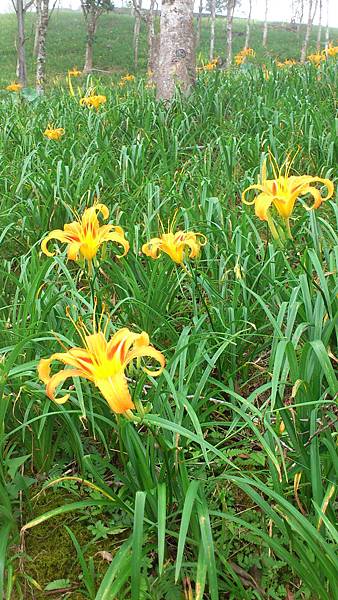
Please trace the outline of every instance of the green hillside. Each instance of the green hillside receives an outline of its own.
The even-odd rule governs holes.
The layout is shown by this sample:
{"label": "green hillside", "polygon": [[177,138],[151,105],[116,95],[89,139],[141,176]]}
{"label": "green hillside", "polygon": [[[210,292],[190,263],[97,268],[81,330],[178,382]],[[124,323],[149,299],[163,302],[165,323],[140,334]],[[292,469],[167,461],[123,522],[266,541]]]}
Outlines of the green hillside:
{"label": "green hillside", "polygon": [[[85,28],[81,12],[58,11],[53,14],[48,35],[48,72],[50,79],[63,74],[74,65],[82,68],[85,48]],[[133,54],[132,50],[133,18],[129,14],[114,13],[103,16],[100,20],[96,40],[94,59],[96,68],[119,73],[133,70]],[[0,51],[2,67],[0,77],[0,86],[15,78],[16,53],[15,48],[16,26],[15,15],[0,15]],[[274,57],[298,59],[303,33],[299,36],[296,32],[289,30],[287,25],[272,23],[269,30],[269,53]],[[35,14],[28,14],[26,19],[28,72],[30,83],[34,82],[34,60],[32,54],[34,36]],[[225,39],[225,20],[221,17],[217,21],[215,52],[220,56],[224,55]],[[246,21],[237,19],[234,25],[234,53],[243,48]],[[209,18],[203,18],[201,42],[197,50],[198,55],[208,56],[209,36]],[[256,22],[252,28],[251,45],[263,58],[264,54],[261,44],[262,34],[262,22]],[[143,24],[140,48],[140,70],[146,70],[146,30]],[[338,30],[331,29],[331,39],[336,40],[338,36]],[[312,36],[312,48],[314,48],[317,32],[315,27]]]}

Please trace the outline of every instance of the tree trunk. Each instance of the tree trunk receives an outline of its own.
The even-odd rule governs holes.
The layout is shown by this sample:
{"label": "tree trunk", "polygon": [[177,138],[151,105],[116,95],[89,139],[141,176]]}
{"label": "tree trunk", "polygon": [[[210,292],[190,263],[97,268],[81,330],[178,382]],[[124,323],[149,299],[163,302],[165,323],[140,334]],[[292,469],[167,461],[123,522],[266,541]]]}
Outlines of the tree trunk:
{"label": "tree trunk", "polygon": [[[300,62],[304,64],[307,54],[307,52],[310,35],[315,14],[317,6],[317,0],[309,0],[309,5],[308,18],[305,36],[301,51],[301,55]],[[314,10],[312,12],[312,10],[314,6]]]}
{"label": "tree trunk", "polygon": [[317,53],[319,53],[321,49],[321,40],[322,20],[322,0],[319,0],[319,19],[318,24],[317,41],[316,45]]}
{"label": "tree trunk", "polygon": [[202,13],[203,11],[203,0],[200,0],[199,4],[199,8],[197,20],[197,24],[196,41],[196,48],[198,45],[200,40],[201,34]]}
{"label": "tree trunk", "polygon": [[157,80],[157,98],[167,100],[173,97],[175,90],[175,83],[179,84],[182,91],[188,94],[195,80],[195,56],[193,10],[194,0],[162,0],[162,6],[160,24],[160,38],[159,61]]}
{"label": "tree trunk", "polygon": [[23,4],[23,0],[17,0],[16,5],[17,22],[18,26],[17,49],[17,77],[20,83],[25,87],[27,82],[26,60],[25,57],[25,29],[24,22],[25,12]]}
{"label": "tree trunk", "polygon": [[151,0],[149,9],[147,17],[147,28],[148,50],[148,73],[153,73],[154,69],[153,60],[154,36],[155,38],[154,18],[154,14],[155,0]]}
{"label": "tree trunk", "polygon": [[326,56],[328,55],[329,39],[329,0],[327,0],[327,18],[326,23],[325,42],[325,50]]}
{"label": "tree trunk", "polygon": [[85,62],[83,70],[83,73],[86,74],[91,72],[93,68],[93,53],[94,39],[96,31],[96,25],[97,23],[95,14],[91,12],[87,16],[87,38],[86,45]]}
{"label": "tree trunk", "polygon": [[36,89],[39,94],[42,94],[44,90],[46,73],[46,37],[48,25],[49,17],[49,0],[42,0],[40,15],[40,19],[38,33],[37,67],[36,76]]}
{"label": "tree trunk", "polygon": [[249,47],[250,35],[251,22],[252,6],[252,0],[249,0],[249,11],[247,20],[246,33],[244,48],[248,48]]}
{"label": "tree trunk", "polygon": [[227,52],[226,55],[226,66],[228,69],[231,65],[232,59],[232,48],[233,26],[233,21],[234,11],[236,0],[228,0],[227,3],[226,29]]}
{"label": "tree trunk", "polygon": [[33,52],[34,56],[37,56],[38,52],[39,32],[39,28],[41,13],[41,4],[42,0],[37,0],[35,1],[36,9],[36,21],[35,30],[34,45]]}
{"label": "tree trunk", "polygon": [[133,2],[135,7],[134,15],[135,15],[133,38],[134,63],[135,69],[137,69],[138,65],[139,42],[141,23],[141,16],[142,0],[139,0],[139,3]]}
{"label": "tree trunk", "polygon": [[210,61],[214,58],[215,36],[215,32],[216,10],[216,0],[211,0],[211,7],[210,5],[211,13],[210,34],[210,48],[209,55]]}
{"label": "tree trunk", "polygon": [[265,13],[264,22],[263,35],[263,39],[262,43],[264,48],[268,47],[267,46],[267,42],[268,26],[267,15],[268,17],[268,0],[266,0],[265,3]]}

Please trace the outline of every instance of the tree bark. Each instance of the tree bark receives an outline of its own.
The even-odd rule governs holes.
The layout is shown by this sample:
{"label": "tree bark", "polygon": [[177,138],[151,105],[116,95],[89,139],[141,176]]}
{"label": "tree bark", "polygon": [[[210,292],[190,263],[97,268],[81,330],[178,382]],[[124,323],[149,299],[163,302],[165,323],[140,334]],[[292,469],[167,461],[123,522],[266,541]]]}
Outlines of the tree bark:
{"label": "tree bark", "polygon": [[308,18],[305,36],[301,51],[301,55],[300,62],[304,64],[307,54],[307,52],[310,35],[315,14],[317,6],[317,0],[309,0],[309,5]]}
{"label": "tree bark", "polygon": [[209,54],[210,62],[214,57],[215,37],[215,33],[216,11],[216,0],[211,0],[211,7],[210,5],[211,12],[210,33],[210,49]]}
{"label": "tree bark", "polygon": [[268,0],[266,0],[265,3],[265,15],[264,20],[263,35],[263,39],[262,43],[264,48],[268,47],[267,46],[267,42],[268,26],[267,15],[268,17]]}
{"label": "tree bark", "polygon": [[140,32],[141,24],[141,16],[142,0],[139,0],[139,3],[137,4],[136,0],[133,0],[135,20],[134,23],[133,40],[134,62],[135,69],[137,69],[138,65],[139,43]]}
{"label": "tree bark", "polygon": [[200,41],[201,33],[202,13],[203,11],[203,0],[200,0],[199,4],[199,8],[197,20],[197,24],[196,41],[196,47],[197,47]]}
{"label": "tree bark", "polygon": [[23,0],[16,0],[16,9],[18,30],[17,41],[17,77],[20,83],[25,87],[27,83],[27,72],[26,68],[25,47],[25,25],[24,23],[25,11],[23,3]]}
{"label": "tree bark", "polygon": [[87,38],[86,43],[85,62],[83,70],[83,73],[87,74],[91,72],[93,68],[93,53],[94,39],[96,31],[97,21],[96,15],[92,12],[89,12],[87,18]]}
{"label": "tree bark", "polygon": [[155,0],[151,0],[149,10],[147,16],[147,30],[148,52],[148,72],[153,73],[154,69],[154,59],[153,55],[154,49],[154,41],[155,35],[154,20],[154,16]]}
{"label": "tree bark", "polygon": [[321,49],[321,40],[322,20],[322,0],[319,0],[319,19],[318,24],[317,41],[316,45],[317,53],[319,53]]}
{"label": "tree bark", "polygon": [[37,65],[36,78],[36,89],[39,94],[42,94],[44,90],[46,75],[46,37],[48,25],[49,17],[49,0],[42,0],[38,33]]}
{"label": "tree bark", "polygon": [[195,80],[195,54],[193,12],[193,0],[163,0],[162,5],[160,24],[160,38],[159,61],[157,77],[157,98],[167,100],[173,98],[176,82],[184,93],[189,93]]}
{"label": "tree bark", "polygon": [[327,16],[326,23],[325,42],[325,50],[326,56],[328,55],[329,41],[329,0],[327,0],[327,13],[326,18]]}
{"label": "tree bark", "polygon": [[252,4],[252,0],[249,0],[249,11],[247,20],[246,33],[244,48],[248,48],[249,47],[250,35],[251,24]]}
{"label": "tree bark", "polygon": [[38,52],[39,34],[39,28],[41,13],[41,4],[42,0],[35,0],[36,12],[36,23],[35,30],[34,45],[33,52],[34,56],[37,56]]}
{"label": "tree bark", "polygon": [[226,66],[228,69],[231,65],[232,59],[232,49],[233,27],[233,19],[236,0],[228,0],[227,3],[226,29],[226,39],[227,45],[226,62]]}

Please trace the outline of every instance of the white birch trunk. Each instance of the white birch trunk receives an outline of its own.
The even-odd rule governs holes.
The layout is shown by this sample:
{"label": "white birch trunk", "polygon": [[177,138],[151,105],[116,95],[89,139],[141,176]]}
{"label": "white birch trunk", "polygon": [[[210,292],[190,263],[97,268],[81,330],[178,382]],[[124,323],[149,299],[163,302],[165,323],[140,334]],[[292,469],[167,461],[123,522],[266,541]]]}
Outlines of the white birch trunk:
{"label": "white birch trunk", "polygon": [[87,36],[86,45],[85,62],[83,70],[83,73],[87,74],[91,72],[93,68],[93,55],[94,37],[95,37],[97,21],[96,16],[93,12],[89,12],[87,16]]}
{"label": "white birch trunk", "polygon": [[247,20],[246,33],[244,48],[248,48],[249,47],[250,35],[251,22],[252,6],[252,0],[249,0],[249,11]]}
{"label": "white birch trunk", "polygon": [[215,37],[215,33],[216,11],[216,0],[211,0],[211,13],[210,34],[210,49],[209,54],[210,62],[214,57]]}
{"label": "white birch trunk", "polygon": [[325,47],[326,57],[329,45],[329,0],[327,0],[327,8],[326,23],[325,42]]}
{"label": "white birch trunk", "polygon": [[36,12],[36,23],[35,28],[34,45],[33,52],[34,56],[37,56],[38,50],[39,31],[39,27],[41,12],[41,4],[42,0],[35,0]]}
{"label": "white birch trunk", "polygon": [[320,52],[321,48],[321,40],[322,20],[322,0],[319,0],[319,15],[318,28],[317,37],[316,48],[318,53]]}
{"label": "white birch trunk", "polygon": [[188,93],[195,81],[195,53],[194,34],[193,11],[193,0],[162,0],[162,6],[160,24],[160,41],[158,70],[156,79],[157,85],[157,98],[167,100],[173,98],[176,82],[184,93]]}
{"label": "white birch trunk", "polygon": [[154,47],[155,29],[154,24],[154,16],[155,0],[151,0],[149,9],[147,17],[147,29],[148,51],[148,72],[153,72],[154,68],[154,61],[153,57]]}
{"label": "white birch trunk", "polygon": [[264,48],[268,47],[267,46],[268,25],[267,17],[268,15],[268,0],[266,0],[265,3],[265,14],[264,21],[263,34],[263,38],[262,43]]}
{"label": "white birch trunk", "polygon": [[304,64],[307,54],[308,47],[313,21],[317,6],[317,0],[309,0],[309,5],[308,18],[305,36],[301,51],[301,55],[300,62]]}
{"label": "white birch trunk", "polygon": [[37,65],[36,78],[36,89],[39,94],[42,94],[44,90],[46,75],[46,37],[48,25],[49,17],[49,0],[42,0],[38,33]]}
{"label": "white birch trunk", "polygon": [[140,0],[138,5],[137,6],[137,10],[135,10],[134,30],[133,33],[133,43],[134,63],[135,69],[137,69],[138,65],[139,46],[139,42],[141,23],[141,16],[142,0]]}
{"label": "white birch trunk", "polygon": [[230,68],[232,60],[232,49],[233,27],[233,19],[234,11],[236,0],[228,0],[227,4],[226,27],[226,42],[227,46],[226,57],[226,68]]}
{"label": "white birch trunk", "polygon": [[199,4],[199,8],[197,20],[197,24],[196,41],[196,48],[198,45],[200,40],[201,34],[201,24],[202,20],[203,4],[203,0],[200,0]]}
{"label": "white birch trunk", "polygon": [[17,77],[20,83],[25,87],[27,82],[26,60],[25,57],[25,27],[24,22],[25,12],[23,2],[23,0],[16,0],[16,9],[18,30],[17,41]]}

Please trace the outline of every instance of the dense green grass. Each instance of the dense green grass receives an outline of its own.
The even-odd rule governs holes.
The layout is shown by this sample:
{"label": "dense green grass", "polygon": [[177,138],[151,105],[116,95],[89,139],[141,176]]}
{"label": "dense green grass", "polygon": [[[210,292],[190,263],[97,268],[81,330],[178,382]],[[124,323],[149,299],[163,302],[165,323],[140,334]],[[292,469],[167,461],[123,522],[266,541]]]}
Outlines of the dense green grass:
{"label": "dense green grass", "polygon": [[[177,97],[165,108],[140,78],[121,89],[95,79],[80,82],[107,94],[107,103],[96,112],[85,108],[60,85],[41,98],[5,93],[0,96],[1,335],[0,424],[0,592],[6,600],[45,598],[52,587],[72,600],[91,600],[267,599],[338,600],[335,508],[338,465],[335,359],[337,355],[338,251],[336,194],[316,211],[307,212],[298,200],[291,221],[294,239],[281,248],[274,243],[265,224],[240,202],[241,192],[257,179],[263,160],[271,149],[279,163],[298,149],[292,173],[316,175],[336,181],[337,145],[334,116],[337,73],[333,59],[318,69],[310,65],[281,70],[270,64],[268,80],[259,66],[202,74],[190,98]],[[82,342],[67,313],[91,326],[96,298],[110,316],[110,333],[121,327],[148,331],[153,345],[164,353],[168,366],[156,380],[135,369],[129,372],[129,387],[134,399],[141,402],[147,414],[136,413],[134,422],[113,414],[97,389],[89,381],[75,379],[69,402],[59,406],[49,400],[35,370],[40,358]],[[96,198],[109,207],[111,221],[122,225],[131,244],[127,257],[117,261],[111,244],[91,274],[66,258],[63,244],[53,259],[41,254],[40,243],[47,232],[71,220]],[[201,232],[208,238],[199,260],[188,262],[188,273],[164,256],[155,262],[141,254],[141,245],[175,217],[177,227]],[[66,130],[61,142],[47,141],[42,134],[49,121]],[[55,74],[80,61],[82,51],[61,65],[55,58]],[[127,57],[120,61],[121,70],[130,70]]]}
{"label": "dense green grass", "polygon": [[[84,21],[81,13],[56,11],[52,17],[48,33],[47,66],[50,80],[58,76],[62,76],[74,65],[82,68],[84,59],[85,45],[85,32]],[[132,40],[134,19],[127,14],[114,13],[101,16],[97,32],[94,56],[95,68],[120,73],[133,70],[133,61]],[[15,52],[16,20],[14,15],[0,15],[0,49],[2,69],[0,75],[0,86],[15,78],[16,57]],[[268,53],[274,57],[299,59],[301,43],[304,32],[303,28],[300,35],[288,30],[278,23],[271,23],[269,31]],[[27,39],[27,59],[30,84],[34,83],[35,68],[32,53],[35,18],[34,14],[28,13],[26,21]],[[225,20],[218,18],[216,25],[216,38],[215,53],[221,56],[225,56]],[[258,22],[252,25],[251,46],[257,51],[260,58],[266,57],[262,47],[262,23]],[[245,21],[237,19],[234,24],[234,54],[242,48],[244,43]],[[201,41],[197,53],[207,58],[209,51],[209,33],[208,18],[203,18]],[[141,30],[140,53],[140,70],[146,70],[146,33],[144,23]],[[313,29],[310,48],[314,49],[317,34],[315,26]],[[331,40],[337,40],[338,29],[331,29]]]}

